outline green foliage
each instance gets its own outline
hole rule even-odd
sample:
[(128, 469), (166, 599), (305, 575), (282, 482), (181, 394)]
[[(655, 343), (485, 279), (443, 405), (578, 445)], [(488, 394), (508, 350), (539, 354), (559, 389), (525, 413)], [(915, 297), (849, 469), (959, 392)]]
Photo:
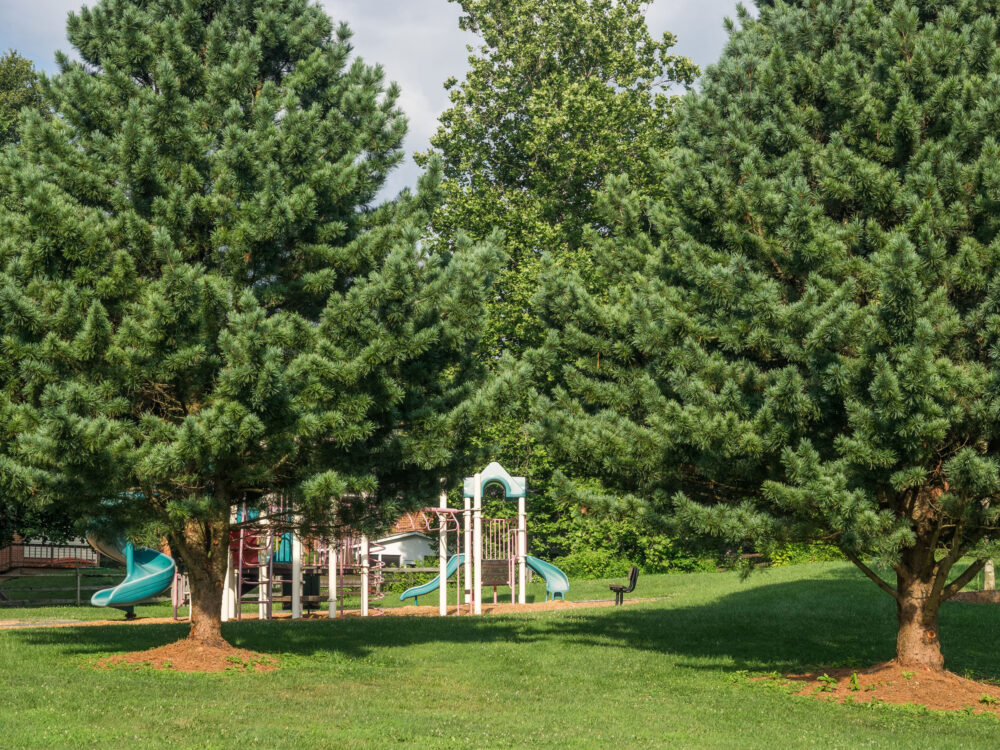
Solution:
[[(455, 0), (462, 8), (461, 28), (477, 35), (465, 79), (447, 81), (451, 105), (443, 114), (430, 151), (444, 161), (444, 200), (432, 219), (443, 249), (451, 246), (464, 233), (478, 240), (501, 228), (508, 263), (498, 277), (489, 306), (479, 355), (496, 367), (504, 351), (516, 354), (538, 343), (544, 330), (531, 301), (538, 288), (543, 256), (589, 280), (591, 274), (590, 250), (583, 242), (584, 231), (605, 226), (596, 205), (601, 186), (608, 174), (628, 174), (635, 184), (654, 190), (659, 184), (648, 152), (666, 147), (672, 140), (671, 116), (676, 100), (669, 88), (690, 83), (697, 71), (689, 59), (671, 54), (675, 39), (670, 33), (657, 40), (648, 33), (641, 0), (568, 0), (556, 3), (539, 0)], [(523, 396), (509, 398), (483, 427), (478, 441), (512, 472), (530, 477), (532, 540), (544, 554), (566, 552), (560, 540), (573, 525), (572, 514), (550, 485), (550, 475), (561, 465), (524, 428), (531, 401)]]
[(594, 579), (617, 578), (627, 576), (630, 566), (629, 561), (614, 554), (611, 550), (603, 549), (581, 549), (568, 555), (557, 558), (552, 562), (561, 569), (572, 579)]
[(39, 112), (44, 112), (41, 96), (38, 89), (38, 76), (30, 60), (22, 57), (13, 49), (0, 57), (0, 147), (16, 141), (18, 136), (18, 123), (21, 110), (27, 108)]
[[(39, 112), (44, 112), (37, 84), (37, 75), (30, 61), (11, 50), (0, 58), (0, 148), (18, 140), (18, 126), (21, 109), (27, 108)], [(19, 503), (2, 491), (4, 483), (0, 476), (0, 547), (10, 541), (16, 532), (30, 538), (45, 537), (60, 540), (68, 536), (73, 528), (73, 519), (60, 512), (33, 504)], [(17, 197), (0, 187), (0, 210), (17, 205)], [(10, 431), (7, 425), (8, 413), (0, 404), (0, 442), (4, 439), (3, 434)]]
[(480, 368), (472, 361), (486, 286), (499, 261), (494, 250), (464, 241), (432, 254), (420, 243), (439, 194), (436, 164), (413, 193), (392, 204), (372, 206), (373, 197), (400, 156), (406, 121), (396, 106), (397, 88), (383, 84), (381, 69), (351, 58), (350, 32), (308, 0), (104, 0), (69, 17), (68, 32), (81, 60), (60, 59), (61, 74), (42, 83), (45, 101), (59, 117), (24, 117), (20, 142), (0, 159), (0, 189), (19, 195), (22, 206), (0, 213), (0, 416), (0, 490), (29, 504), (139, 532), (154, 526), (165, 533), (202, 591), (222, 577), (231, 505), (284, 492), (303, 523), (322, 530), (335, 524), (374, 529), (437, 490), (441, 477), (460, 474), (462, 426), (472, 422)]
[[(558, 559), (575, 569), (578, 577), (595, 578), (624, 575), (633, 563), (646, 573), (676, 572), (715, 569), (723, 556), (721, 549), (707, 544), (700, 539), (674, 537), (654, 529), (644, 528), (629, 519), (589, 518), (576, 516), (568, 523), (564, 522), (559, 525), (561, 535), (557, 542), (552, 540), (553, 552), (563, 553)], [(537, 543), (533, 534), (529, 542), (534, 550)]]
[(463, 81), (449, 80), (451, 107), (441, 115), (439, 130), (432, 139), (432, 153), (440, 154), (444, 165), (446, 200), (434, 216), (434, 227), (451, 243), (460, 229), (480, 239), (489, 236), (497, 227), (504, 231), (509, 264), (498, 280), (496, 297), (490, 308), (483, 348), (492, 358), (504, 351), (518, 352), (537, 340), (540, 330), (530, 303), (536, 288), (542, 254), (553, 254), (563, 264), (586, 273), (588, 254), (580, 245), (584, 228), (602, 226), (594, 200), (607, 174), (625, 173), (640, 185), (656, 185), (648, 153), (671, 143), (669, 119), (676, 99), (666, 92), (673, 83), (690, 84), (697, 70), (689, 59), (669, 54), (676, 39), (669, 32), (657, 41), (649, 35), (640, 0), (570, 0), (559, 4), (534, 0), (452, 0), (462, 6), (461, 29), (478, 34), (482, 43), (469, 58), (470, 69)]
[(816, 562), (828, 562), (844, 560), (844, 556), (837, 547), (820, 541), (802, 543), (781, 543), (766, 547), (763, 553), (765, 558), (775, 567)]
[(821, 684), (815, 689), (819, 692), (834, 692), (837, 686), (837, 680), (825, 673), (816, 679)]
[(722, 57), (678, 110), (674, 148), (664, 155), (663, 201), (618, 179), (609, 181), (605, 205), (610, 238), (592, 235), (597, 276), (610, 284), (600, 295), (590, 292), (592, 280), (550, 265), (540, 299), (548, 328), (546, 343), (529, 358), (548, 397), (537, 401), (537, 436), (567, 473), (601, 482), (600, 504), (640, 517), (663, 516), (738, 544), (829, 539), (859, 564), (871, 557), (897, 564), (899, 596), (912, 600), (926, 623), (935, 622), (937, 606), (966, 582), (947, 583), (954, 563), (965, 553), (983, 559), (998, 552), (1000, 341), (1000, 227), (994, 215), (998, 166), (996, 82), (1000, 76), (1000, 15), (994, 2), (962, 0), (915, 4), (900, 0), (835, 0), (762, 6), (758, 20), (743, 11)]

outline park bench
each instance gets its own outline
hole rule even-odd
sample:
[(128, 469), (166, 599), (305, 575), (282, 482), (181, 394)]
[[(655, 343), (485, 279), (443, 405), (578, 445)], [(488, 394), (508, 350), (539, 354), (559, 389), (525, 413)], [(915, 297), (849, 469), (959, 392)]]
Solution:
[(610, 590), (614, 592), (616, 597), (615, 601), (615, 605), (622, 605), (624, 601), (624, 594), (633, 592), (636, 586), (639, 572), (637, 566), (632, 566), (629, 572), (627, 585), (614, 584), (609, 586)]

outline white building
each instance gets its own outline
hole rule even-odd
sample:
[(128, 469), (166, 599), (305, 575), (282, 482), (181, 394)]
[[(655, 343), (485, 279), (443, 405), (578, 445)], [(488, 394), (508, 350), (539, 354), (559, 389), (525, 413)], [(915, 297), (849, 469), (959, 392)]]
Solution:
[(438, 537), (431, 537), (426, 531), (431, 521), (421, 512), (404, 514), (394, 525), (389, 535), (372, 541), (371, 557), (380, 560), (390, 567), (403, 566), (412, 566), (422, 561), (424, 557), (432, 556), (436, 557), (438, 553)]

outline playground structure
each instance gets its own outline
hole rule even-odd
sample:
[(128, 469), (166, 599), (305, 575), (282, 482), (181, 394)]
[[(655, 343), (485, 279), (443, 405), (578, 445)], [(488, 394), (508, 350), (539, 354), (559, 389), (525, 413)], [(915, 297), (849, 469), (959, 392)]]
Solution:
[[(461, 612), (461, 599), (474, 614), (482, 614), (482, 588), (492, 585), (495, 604), (498, 586), (509, 586), (511, 593), (511, 603), (526, 604), (527, 571), (529, 567), (546, 581), (546, 598), (563, 598), (569, 587), (568, 577), (558, 567), (527, 554), (526, 504), (527, 484), (525, 477), (512, 477), (499, 463), (493, 462), (481, 472), (465, 479), (463, 485), (464, 507), (461, 511), (448, 508), (446, 494), (442, 492), (440, 508), (426, 508), (425, 512), (454, 517), (456, 522), (460, 512), (464, 521), (463, 554), (447, 558), (447, 530), (443, 521), (438, 523), (439, 543), (439, 576), (425, 585), (411, 588), (401, 595), (401, 599), (413, 598), (416, 604), (420, 596), (439, 589), (439, 615), (447, 614), (447, 580), (456, 573), (456, 612)], [(503, 490), (505, 499), (516, 499), (518, 503), (516, 525), (509, 519), (484, 519), (482, 509), (483, 492), (491, 485), (499, 485)]]
[[(262, 509), (236, 508), (233, 512), (229, 559), (223, 592), (222, 621), (242, 619), (244, 604), (256, 605), (258, 619), (271, 619), (277, 605), (288, 611), (293, 619), (301, 618), (305, 609), (320, 609), (325, 601), (329, 618), (343, 616), (347, 596), (359, 597), (362, 617), (382, 613), (375, 603), (384, 598), (385, 564), (377, 554), (385, 549), (365, 535), (353, 534), (331, 539), (301, 531), (291, 509), (281, 498), (275, 498)], [(482, 614), (482, 588), (492, 586), (495, 603), (499, 586), (509, 586), (512, 602), (525, 603), (528, 567), (546, 580), (546, 598), (562, 598), (569, 587), (568, 577), (554, 565), (527, 555), (526, 479), (511, 476), (495, 461), (463, 483), (464, 508), (448, 508), (447, 493), (442, 491), (438, 507), (428, 507), (412, 515), (424, 532), (438, 535), (438, 577), (404, 592), (400, 598), (414, 600), (438, 590), (439, 614), (448, 614), (448, 580), (455, 576), (454, 601), (457, 613)], [(109, 545), (93, 539), (102, 552), (118, 552), (118, 557), (127, 563), (126, 578), (118, 587), (97, 592), (91, 600), (95, 606), (113, 606), (125, 609), (170, 587), (175, 619), (189, 600), (186, 579), (167, 555), (151, 550)], [(483, 519), (482, 502), (486, 487), (500, 485), (506, 499), (517, 499), (517, 518)]]

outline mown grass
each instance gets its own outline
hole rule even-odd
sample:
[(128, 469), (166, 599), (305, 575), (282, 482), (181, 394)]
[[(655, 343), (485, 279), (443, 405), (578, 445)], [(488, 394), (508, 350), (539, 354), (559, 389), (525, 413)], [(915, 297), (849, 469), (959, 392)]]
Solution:
[[(584, 609), (477, 618), (396, 618), (230, 623), (223, 630), (232, 643), (279, 657), (282, 669), (272, 673), (200, 675), (88, 667), (108, 654), (158, 646), (184, 635), (185, 625), (42, 628), (0, 631), (0, 725), (3, 747), (418, 747), (649, 747), (714, 748), (995, 747), (1000, 725), (995, 718), (892, 708), (834, 705), (799, 697), (747, 679), (746, 673), (805, 670), (816, 666), (869, 664), (893, 657), (895, 611), (889, 599), (847, 565), (815, 564), (764, 571), (743, 584), (731, 572), (642, 577), (636, 594), (668, 598), (619, 608)], [(1000, 623), (1000, 610), (987, 606), (947, 604), (942, 613), (942, 633), (950, 669), (981, 679), (1000, 679), (1000, 657), (992, 641)], [(574, 599), (608, 597), (606, 582), (573, 582)]]

